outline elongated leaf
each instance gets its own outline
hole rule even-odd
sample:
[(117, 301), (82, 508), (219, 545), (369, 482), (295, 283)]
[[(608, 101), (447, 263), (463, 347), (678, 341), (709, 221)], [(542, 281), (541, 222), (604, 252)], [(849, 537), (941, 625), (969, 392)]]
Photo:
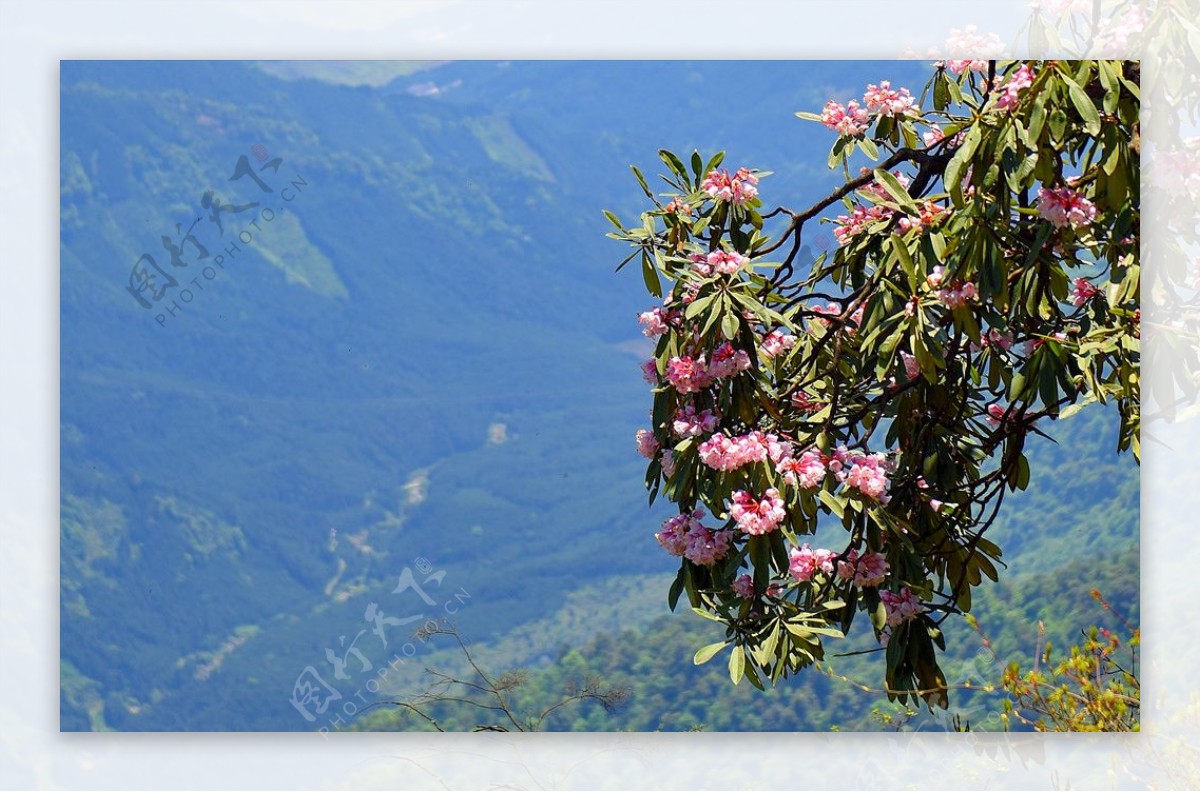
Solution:
[(706, 663), (727, 646), (729, 642), (718, 642), (704, 647), (696, 652), (693, 659), (694, 665), (702, 665)]

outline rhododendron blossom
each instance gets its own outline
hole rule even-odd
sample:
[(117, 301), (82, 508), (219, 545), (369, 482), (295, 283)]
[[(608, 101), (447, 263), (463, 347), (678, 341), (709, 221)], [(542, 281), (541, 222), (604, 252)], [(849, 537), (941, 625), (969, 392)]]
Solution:
[(1095, 297), (1100, 295), (1101, 291), (1095, 287), (1093, 283), (1086, 278), (1080, 277), (1074, 280), (1072, 290), (1069, 296), (1070, 302), (1076, 307), (1081, 307), (1085, 305)]
[(786, 457), (780, 460), (777, 466), (777, 470), (788, 485), (811, 489), (818, 487), (824, 480), (827, 473), (826, 461), (824, 457), (817, 449), (813, 448), (806, 451), (797, 458)]
[(713, 352), (712, 361), (707, 368), (709, 376), (715, 378), (726, 378), (751, 368), (752, 364), (748, 353), (744, 350), (734, 348), (731, 343), (727, 342)]
[(639, 314), (638, 319), (639, 323), (643, 325), (643, 335), (649, 338), (655, 338), (669, 331), (670, 328), (668, 322), (669, 314), (661, 308), (655, 308), (650, 311)]
[(857, 204), (853, 209), (851, 215), (839, 215), (836, 219), (838, 226), (833, 231), (833, 235), (840, 245), (847, 245), (854, 236), (862, 232), (866, 224), (892, 216), (892, 210), (883, 205), (875, 205), (868, 208)]
[(885, 580), (890, 568), (884, 555), (880, 553), (867, 553), (860, 557), (856, 550), (850, 550), (843, 561), (838, 562), (837, 573), (840, 578), (860, 587), (876, 587), (882, 584)]
[(740, 168), (732, 177), (727, 170), (713, 171), (708, 173), (700, 188), (715, 200), (730, 202), (736, 205), (740, 205), (755, 198), (758, 192), (757, 187), (758, 177), (745, 168)]
[(742, 436), (730, 437), (722, 433), (715, 434), (699, 446), (698, 451), (701, 460), (708, 466), (716, 470), (729, 471), (735, 470), (745, 465), (771, 460), (777, 462), (789, 456), (791, 451), (790, 444), (774, 435), (756, 431)]
[(703, 277), (709, 277), (714, 273), (730, 275), (735, 274), (749, 263), (749, 259), (735, 252), (719, 250), (706, 254), (696, 253), (690, 254), (688, 258), (691, 263), (692, 270)]
[(927, 610), (920, 600), (909, 588), (905, 587), (898, 593), (887, 591), (880, 591), (880, 598), (885, 607), (887, 624), (891, 627), (896, 627), (903, 623), (912, 621)]
[(682, 394), (698, 392), (708, 387), (713, 382), (713, 377), (709, 372), (702, 357), (696, 360), (689, 356), (671, 358), (667, 367), (666, 378), (677, 391)]
[(1050, 222), (1057, 228), (1071, 227), (1077, 229), (1090, 225), (1096, 220), (1096, 206), (1079, 192), (1068, 187), (1063, 187), (1058, 189), (1042, 188), (1037, 197), (1037, 208), (1041, 216)]
[(825, 106), (821, 115), (821, 121), (826, 127), (842, 136), (855, 137), (862, 135), (869, 126), (869, 113), (865, 108), (861, 108), (857, 102), (852, 100), (844, 106), (830, 99)]
[(731, 586), (733, 592), (743, 599), (749, 599), (753, 597), (754, 591), (753, 580), (749, 574), (743, 574), (734, 580)]
[(718, 416), (711, 410), (707, 409), (697, 412), (694, 406), (690, 404), (678, 410), (672, 422), (672, 427), (675, 434), (681, 437), (695, 437), (715, 431), (719, 422)]
[(705, 513), (699, 509), (689, 513), (683, 513), (665, 521), (655, 537), (659, 544), (671, 555), (684, 557), (698, 565), (710, 565), (722, 559), (728, 551), (732, 540), (731, 532), (706, 528), (701, 522)]
[(850, 451), (841, 445), (834, 453), (828, 465), (838, 479), (853, 489), (885, 506), (891, 500), (888, 491), (891, 482), (888, 475), (894, 464), (885, 454), (869, 454), (859, 451)]
[(937, 123), (931, 125), (929, 130), (922, 134), (923, 141), (926, 147), (931, 147), (944, 140), (945, 136), (943, 131)]
[(673, 449), (664, 450), (660, 461), (661, 468), (664, 476), (669, 479), (675, 475), (677, 466)]
[(793, 348), (796, 342), (796, 338), (779, 330), (773, 330), (764, 338), (761, 347), (763, 355), (768, 358), (774, 358), (783, 353)]
[(730, 513), (741, 530), (750, 535), (762, 535), (773, 531), (786, 517), (784, 503), (776, 489), (772, 488), (766, 490), (760, 500), (744, 490), (735, 491), (732, 495), (732, 504)]
[(644, 429), (639, 429), (636, 434), (637, 447), (639, 454), (648, 459), (652, 459), (657, 453), (659, 449), (659, 444), (653, 433)]
[(818, 571), (829, 575), (833, 573), (835, 553), (830, 550), (821, 548), (813, 549), (807, 543), (798, 548), (794, 548), (790, 551), (789, 560), (789, 569), (793, 577), (800, 582), (810, 582)]
[(790, 401), (793, 407), (802, 412), (807, 413), (813, 413), (818, 412), (826, 406), (825, 403), (814, 399), (811, 395), (803, 391), (797, 391), (791, 395)]
[(882, 116), (895, 117), (920, 112), (914, 105), (914, 100), (907, 88), (892, 89), (889, 81), (884, 80), (878, 86), (869, 83), (864, 98), (864, 103), (868, 111), (878, 113)]
[(1027, 65), (1022, 64), (1017, 71), (1013, 73), (1003, 86), (1002, 92), (996, 100), (996, 109), (1007, 110), (1017, 105), (1021, 91), (1031, 86), (1033, 81), (1033, 72)]
[(651, 358), (643, 362), (640, 366), (643, 378), (648, 384), (657, 386), (660, 382), (657, 367), (657, 363), (655, 359)]
[(977, 299), (978, 295), (977, 287), (973, 283), (956, 281), (934, 293), (936, 297), (943, 305), (952, 310), (964, 306), (969, 302)]

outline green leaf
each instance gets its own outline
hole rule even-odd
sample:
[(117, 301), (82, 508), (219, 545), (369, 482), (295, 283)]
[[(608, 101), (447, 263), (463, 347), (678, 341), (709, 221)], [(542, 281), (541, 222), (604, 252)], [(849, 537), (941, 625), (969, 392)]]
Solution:
[(731, 341), (735, 339), (740, 325), (738, 317), (735, 313), (730, 312), (725, 314), (721, 321), (721, 325), (722, 333), (726, 339)]
[(745, 660), (745, 654), (740, 648), (735, 646), (731, 653), (728, 666), (730, 677), (734, 685), (738, 684), (744, 676)]
[(648, 186), (645, 178), (640, 169), (632, 165), (630, 167), (646, 197), (653, 199), (653, 195)]
[(612, 212), (608, 210), (602, 210), (605, 217), (620, 231), (625, 231), (624, 227), (616, 215)]
[(661, 298), (662, 294), (661, 283), (656, 270), (648, 254), (643, 254), (642, 271), (644, 282), (648, 290), (653, 296)]
[(858, 146), (864, 153), (867, 157), (876, 162), (879, 158), (879, 153), (876, 144), (870, 138), (864, 137), (858, 141)]
[(873, 172), (875, 180), (896, 200), (899, 205), (912, 214), (917, 214), (919, 210), (909, 194), (894, 175), (882, 169), (877, 168)]
[(1100, 120), (1099, 115), (1093, 102), (1083, 89), (1067, 75), (1063, 74), (1062, 79), (1066, 83), (1071, 101), (1083, 120), (1085, 131), (1092, 135), (1097, 135), (1100, 131)]
[(808, 120), (818, 122), (822, 122), (822, 116), (814, 113), (801, 111), (803, 112), (796, 112), (795, 116), (804, 120)]
[(718, 642), (704, 647), (696, 652), (693, 659), (693, 663), (698, 666), (706, 663), (727, 646), (729, 642)]
[(817, 491), (818, 497), (822, 503), (826, 505), (834, 515), (841, 519), (844, 519), (844, 505), (838, 498), (828, 491), (823, 488)]

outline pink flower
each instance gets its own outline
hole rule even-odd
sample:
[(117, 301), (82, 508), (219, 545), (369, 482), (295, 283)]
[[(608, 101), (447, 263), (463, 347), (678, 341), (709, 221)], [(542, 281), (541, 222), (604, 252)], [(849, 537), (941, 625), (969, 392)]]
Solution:
[(1022, 64), (1017, 71), (1013, 73), (1005, 83), (1002, 92), (996, 100), (996, 109), (1007, 110), (1016, 106), (1021, 91), (1031, 86), (1033, 81), (1033, 72), (1026, 64)]
[(638, 319), (639, 323), (643, 325), (643, 335), (649, 338), (655, 338), (669, 331), (668, 318), (668, 313), (661, 308), (655, 308), (650, 311), (640, 313)]
[(762, 535), (773, 531), (786, 517), (783, 501), (776, 489), (772, 488), (766, 491), (760, 500), (745, 491), (741, 490), (733, 492), (730, 513), (741, 530), (750, 535)]
[(847, 451), (843, 445), (835, 451), (829, 465), (835, 476), (849, 488), (856, 489), (863, 495), (885, 506), (890, 502), (890, 480), (888, 474), (893, 466), (885, 454), (866, 454), (860, 451)]
[(794, 347), (797, 339), (793, 336), (784, 334), (781, 330), (773, 330), (764, 338), (761, 347), (763, 355), (768, 358), (774, 358), (779, 355)]
[(988, 58), (1000, 57), (1004, 53), (1005, 45), (997, 34), (991, 33), (984, 36), (979, 34), (976, 25), (969, 25), (964, 29), (952, 29), (946, 43), (949, 54), (972, 59), (962, 60), (945, 60), (946, 68), (957, 75), (967, 71), (986, 72), (988, 68)]
[(860, 233), (868, 223), (891, 216), (893, 210), (881, 205), (875, 205), (869, 208), (857, 204), (852, 211), (851, 215), (839, 215), (836, 219), (838, 227), (833, 230), (833, 235), (840, 245), (844, 245), (850, 242), (854, 236)]
[(918, 378), (921, 374), (920, 365), (915, 356), (901, 350), (900, 354), (907, 380), (912, 380)]
[(939, 290), (935, 294), (936, 298), (944, 305), (951, 310), (964, 306), (969, 302), (978, 298), (978, 288), (972, 283), (955, 281), (948, 286)]
[(702, 356), (698, 361), (689, 356), (673, 357), (668, 363), (666, 378), (677, 391), (682, 394), (698, 392), (709, 386), (713, 380), (713, 376), (709, 373)]
[(1001, 332), (995, 329), (989, 329), (988, 332), (981, 337), (981, 344), (983, 348), (998, 348), (1006, 351), (1010, 349), (1015, 341), (1012, 332)]
[[(993, 426), (999, 426), (1001, 422), (1005, 420), (1008, 412), (1006, 408), (998, 404), (993, 404), (988, 406), (987, 410), (988, 416), (988, 423)], [(1008, 419), (1013, 421), (1016, 417)]]
[(730, 342), (726, 342), (713, 352), (712, 361), (708, 368), (708, 374), (714, 378), (726, 378), (751, 368), (751, 362), (748, 354), (745, 350), (735, 349)]
[(753, 597), (754, 593), (754, 587), (752, 577), (748, 574), (742, 574), (732, 582), (732, 590), (740, 597), (744, 599), (749, 599)]
[(673, 198), (664, 208), (664, 212), (669, 214), (684, 215), (689, 216), (693, 214), (691, 206), (680, 198)]
[(823, 482), (827, 473), (825, 458), (817, 449), (813, 448), (806, 451), (797, 458), (784, 458), (777, 464), (777, 470), (788, 485), (811, 489), (815, 488)]
[(867, 110), (860, 107), (856, 101), (852, 100), (844, 107), (831, 99), (825, 106), (821, 115), (821, 121), (826, 128), (837, 132), (840, 136), (856, 137), (862, 135), (869, 126), (869, 115)]
[(668, 479), (674, 476), (676, 472), (677, 466), (673, 450), (668, 449), (663, 451), (660, 463), (662, 471), (664, 477)]
[(739, 437), (729, 437), (721, 433), (715, 434), (699, 446), (698, 453), (702, 462), (713, 469), (725, 471), (732, 471), (746, 465), (765, 461), (769, 458), (776, 462), (790, 455), (790, 446), (775, 436), (756, 431)]
[(825, 403), (816, 400), (809, 394), (803, 391), (797, 391), (792, 395), (790, 400), (793, 407), (804, 413), (814, 413), (818, 412), (825, 407)]
[(845, 560), (838, 562), (838, 576), (844, 580), (851, 581), (858, 587), (875, 587), (883, 583), (890, 569), (884, 555), (880, 553), (867, 553), (860, 558), (856, 550), (850, 550), (847, 554)]
[(697, 413), (694, 406), (689, 404), (677, 412), (673, 421), (672, 427), (676, 435), (683, 437), (697, 437), (703, 434), (714, 432), (720, 419), (708, 408)]
[(689, 529), (686, 538), (686, 545), (683, 556), (695, 564), (705, 566), (713, 564), (722, 559), (726, 554), (730, 546), (732, 535), (730, 531), (712, 531), (697, 523)]
[(789, 559), (789, 569), (793, 577), (802, 582), (810, 582), (817, 572), (822, 572), (828, 575), (832, 574), (834, 570), (833, 560), (836, 554), (830, 550), (821, 548), (813, 549), (807, 543), (798, 548), (791, 549)]
[(659, 449), (659, 444), (653, 433), (644, 429), (639, 429), (636, 434), (637, 446), (639, 454), (648, 459), (652, 459), (657, 453)]
[(707, 529), (701, 522), (704, 516), (704, 510), (697, 510), (691, 513), (683, 513), (665, 521), (659, 533), (655, 533), (655, 538), (668, 553), (675, 556), (683, 556), (693, 563), (700, 565), (710, 565), (724, 557), (728, 551), (732, 538), (731, 532)]
[(918, 112), (914, 104), (914, 100), (907, 88), (892, 90), (890, 82), (885, 80), (878, 85), (869, 84), (864, 97), (864, 103), (868, 111), (877, 112), (882, 116), (897, 117)]
[(657, 364), (655, 359), (650, 359), (643, 362), (640, 366), (644, 380), (649, 384), (656, 386), (660, 383), (657, 368)]
[(1074, 280), (1072, 290), (1070, 296), (1070, 302), (1076, 307), (1081, 307), (1085, 305), (1095, 297), (1100, 295), (1101, 291), (1097, 288), (1087, 278), (1079, 277)]
[(926, 147), (932, 147), (944, 139), (945, 134), (937, 123), (931, 125), (929, 131), (923, 133), (922, 137)]
[(943, 501), (936, 499), (930, 498), (930, 505), (932, 509), (935, 513), (939, 513), (944, 504)]
[(927, 609), (910, 589), (905, 587), (898, 593), (887, 591), (880, 591), (880, 598), (885, 606), (888, 626), (895, 627), (903, 623), (916, 619), (920, 614), (925, 613)]
[(1083, 197), (1081, 193), (1068, 187), (1057, 189), (1042, 188), (1037, 197), (1037, 207), (1040, 214), (1057, 228), (1070, 227), (1077, 229), (1082, 228), (1094, 222), (1096, 218), (1096, 207), (1091, 201)]
[(732, 177), (727, 170), (715, 171), (708, 173), (701, 187), (714, 200), (730, 202), (737, 205), (743, 204), (757, 197), (757, 187), (758, 177), (745, 168), (740, 168)]

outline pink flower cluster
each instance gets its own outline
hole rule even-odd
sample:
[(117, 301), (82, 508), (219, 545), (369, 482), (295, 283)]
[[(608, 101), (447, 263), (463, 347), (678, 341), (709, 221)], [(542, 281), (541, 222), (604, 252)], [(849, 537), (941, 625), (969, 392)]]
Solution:
[(914, 218), (906, 215), (901, 217), (897, 222), (898, 229), (903, 233), (913, 230), (919, 233), (944, 219), (948, 211), (945, 207), (927, 200), (920, 205), (918, 217)]
[[(843, 326), (848, 334), (852, 335), (861, 324), (865, 309), (865, 304), (861, 304), (846, 318), (847, 322)], [(813, 313), (828, 316), (839, 317), (843, 315), (843, 307), (837, 303), (831, 302), (824, 306), (814, 305), (808, 309)], [(817, 326), (827, 328), (831, 323), (825, 319), (813, 318), (812, 323)]]
[(730, 437), (722, 433), (715, 434), (699, 446), (698, 453), (702, 461), (711, 468), (728, 472), (746, 465), (765, 461), (769, 458), (773, 462), (778, 462), (791, 454), (790, 442), (780, 440), (775, 434), (765, 434), (759, 430), (737, 437)]
[(936, 290), (935, 297), (944, 305), (952, 310), (965, 305), (969, 302), (978, 298), (978, 290), (975, 284), (969, 282), (953, 281), (945, 284), (945, 274), (943, 266), (939, 265), (934, 267), (926, 279), (929, 286)]
[(989, 329), (986, 333), (981, 336), (981, 345), (983, 349), (996, 348), (1007, 351), (1011, 348), (1014, 342), (1014, 337), (1012, 331), (1001, 332), (995, 329)]
[(717, 379), (730, 377), (740, 372), (750, 369), (752, 364), (749, 355), (745, 350), (735, 349), (730, 342), (726, 342), (713, 352), (712, 361), (709, 365), (708, 372), (710, 376)]
[(850, 242), (853, 237), (861, 232), (868, 223), (889, 217), (893, 214), (886, 206), (878, 205), (867, 207), (856, 205), (850, 215), (840, 215), (835, 219), (838, 226), (832, 232), (839, 245), (844, 245)]
[(825, 407), (825, 403), (816, 400), (809, 394), (803, 391), (797, 391), (792, 395), (790, 400), (793, 407), (801, 412), (810, 414), (818, 412)]
[(658, 386), (660, 382), (658, 373), (656, 360), (652, 358), (643, 362), (640, 366), (643, 378), (648, 384)]
[(735, 349), (728, 341), (713, 352), (711, 363), (707, 362), (704, 355), (694, 358), (688, 355), (671, 358), (667, 365), (666, 378), (677, 391), (682, 394), (698, 392), (710, 386), (718, 379), (726, 378), (751, 368), (752, 364), (748, 353), (744, 350)]
[(749, 259), (737, 253), (718, 250), (707, 254), (693, 253), (688, 256), (692, 268), (695, 272), (703, 277), (709, 277), (715, 272), (721, 274), (732, 275), (736, 273), (749, 263)]
[(884, 80), (879, 85), (869, 84), (864, 95), (864, 102), (868, 111), (878, 113), (882, 116), (897, 117), (907, 114), (914, 114), (919, 111), (914, 104), (914, 100), (907, 88), (892, 89), (889, 81)]
[(847, 554), (846, 559), (838, 563), (838, 576), (844, 580), (851, 581), (855, 585), (861, 587), (876, 587), (882, 584), (885, 580), (890, 568), (884, 555), (880, 553), (867, 553), (859, 557), (857, 550), (850, 550)]
[(655, 338), (669, 331), (670, 327), (669, 322), (679, 317), (678, 312), (669, 312), (661, 308), (656, 308), (639, 314), (638, 321), (643, 327), (642, 334), (648, 338)]
[(1027, 65), (1022, 64), (1017, 71), (1012, 74), (1003, 86), (1002, 91), (996, 101), (996, 109), (1007, 110), (1016, 106), (1021, 91), (1031, 86), (1033, 81), (1033, 72)]
[(638, 429), (636, 435), (636, 441), (639, 454), (648, 459), (653, 459), (659, 450), (659, 444), (652, 431), (644, 429)]
[(704, 510), (697, 510), (689, 514), (683, 513), (664, 522), (660, 532), (655, 534), (655, 538), (668, 553), (675, 556), (683, 556), (696, 565), (710, 565), (722, 559), (727, 553), (731, 545), (732, 535), (730, 531), (711, 530), (702, 525), (701, 521), (704, 516)]
[(735, 594), (744, 599), (750, 599), (754, 593), (754, 587), (753, 580), (749, 574), (743, 574), (734, 580), (731, 587)]
[(794, 458), (789, 455), (782, 457), (777, 463), (777, 472), (781, 474), (785, 482), (794, 487), (799, 487), (810, 489), (818, 487), (825, 479), (827, 472), (827, 459), (814, 447), (802, 453), (799, 457)]
[(888, 626), (895, 627), (903, 623), (916, 619), (920, 614), (925, 613), (927, 609), (910, 589), (905, 587), (898, 593), (887, 591), (880, 592), (880, 597), (885, 607)]
[(828, 466), (835, 476), (849, 488), (856, 489), (862, 494), (886, 506), (890, 501), (889, 489), (891, 484), (888, 474), (893, 471), (894, 463), (883, 453), (869, 454), (857, 450), (851, 451), (841, 445), (833, 454)]
[(719, 417), (711, 410), (707, 409), (697, 412), (694, 406), (690, 404), (677, 411), (674, 417), (672, 427), (676, 435), (683, 437), (695, 437), (715, 431), (719, 422)]
[(668, 479), (674, 476), (676, 472), (677, 466), (673, 450), (668, 449), (663, 451), (660, 462), (662, 472), (664, 477)]
[(800, 582), (809, 582), (819, 571), (831, 576), (834, 571), (834, 559), (836, 555), (833, 551), (822, 548), (813, 549), (807, 543), (798, 548), (791, 549), (789, 560), (789, 569), (793, 577)]
[(796, 342), (796, 338), (790, 334), (785, 334), (780, 330), (773, 330), (764, 337), (761, 347), (763, 355), (772, 359), (794, 347)]
[[(742, 574), (732, 582), (731, 587), (735, 594), (745, 599), (749, 599), (753, 597), (754, 593), (754, 583), (752, 577), (748, 574)], [(768, 597), (778, 597), (782, 592), (782, 588), (779, 583), (772, 582), (768, 584), (765, 594)]]
[(926, 147), (931, 147), (942, 141), (945, 137), (943, 130), (936, 123), (931, 125), (930, 129), (921, 136)]
[(1016, 421), (1016, 415), (1009, 416), (1006, 408), (998, 404), (992, 404), (987, 408), (988, 418), (988, 423), (992, 426), (999, 426), (1004, 420), (1012, 421)]
[(727, 170), (713, 171), (708, 173), (701, 187), (714, 200), (730, 202), (736, 205), (740, 205), (755, 198), (758, 193), (757, 185), (758, 177), (745, 168), (741, 168), (731, 176)]
[(852, 100), (844, 106), (830, 99), (824, 107), (821, 116), (821, 121), (824, 126), (842, 136), (855, 137), (862, 135), (869, 126), (869, 112), (864, 108), (860, 107), (857, 101)]
[(686, 202), (678, 198), (674, 198), (664, 206), (664, 212), (677, 215), (691, 216), (693, 213), (691, 206)]
[(732, 495), (732, 504), (730, 513), (741, 530), (750, 535), (762, 535), (773, 531), (786, 517), (783, 500), (776, 489), (772, 488), (766, 490), (760, 500), (744, 490), (735, 491)]
[(1042, 188), (1037, 197), (1037, 207), (1041, 216), (1058, 228), (1069, 226), (1076, 229), (1084, 227), (1094, 222), (1096, 218), (1096, 206), (1079, 192), (1068, 187), (1063, 187), (1058, 189)]
[(1074, 280), (1072, 290), (1070, 294), (1070, 302), (1076, 307), (1081, 307), (1085, 305), (1093, 299), (1102, 293), (1088, 278), (1079, 277)]

